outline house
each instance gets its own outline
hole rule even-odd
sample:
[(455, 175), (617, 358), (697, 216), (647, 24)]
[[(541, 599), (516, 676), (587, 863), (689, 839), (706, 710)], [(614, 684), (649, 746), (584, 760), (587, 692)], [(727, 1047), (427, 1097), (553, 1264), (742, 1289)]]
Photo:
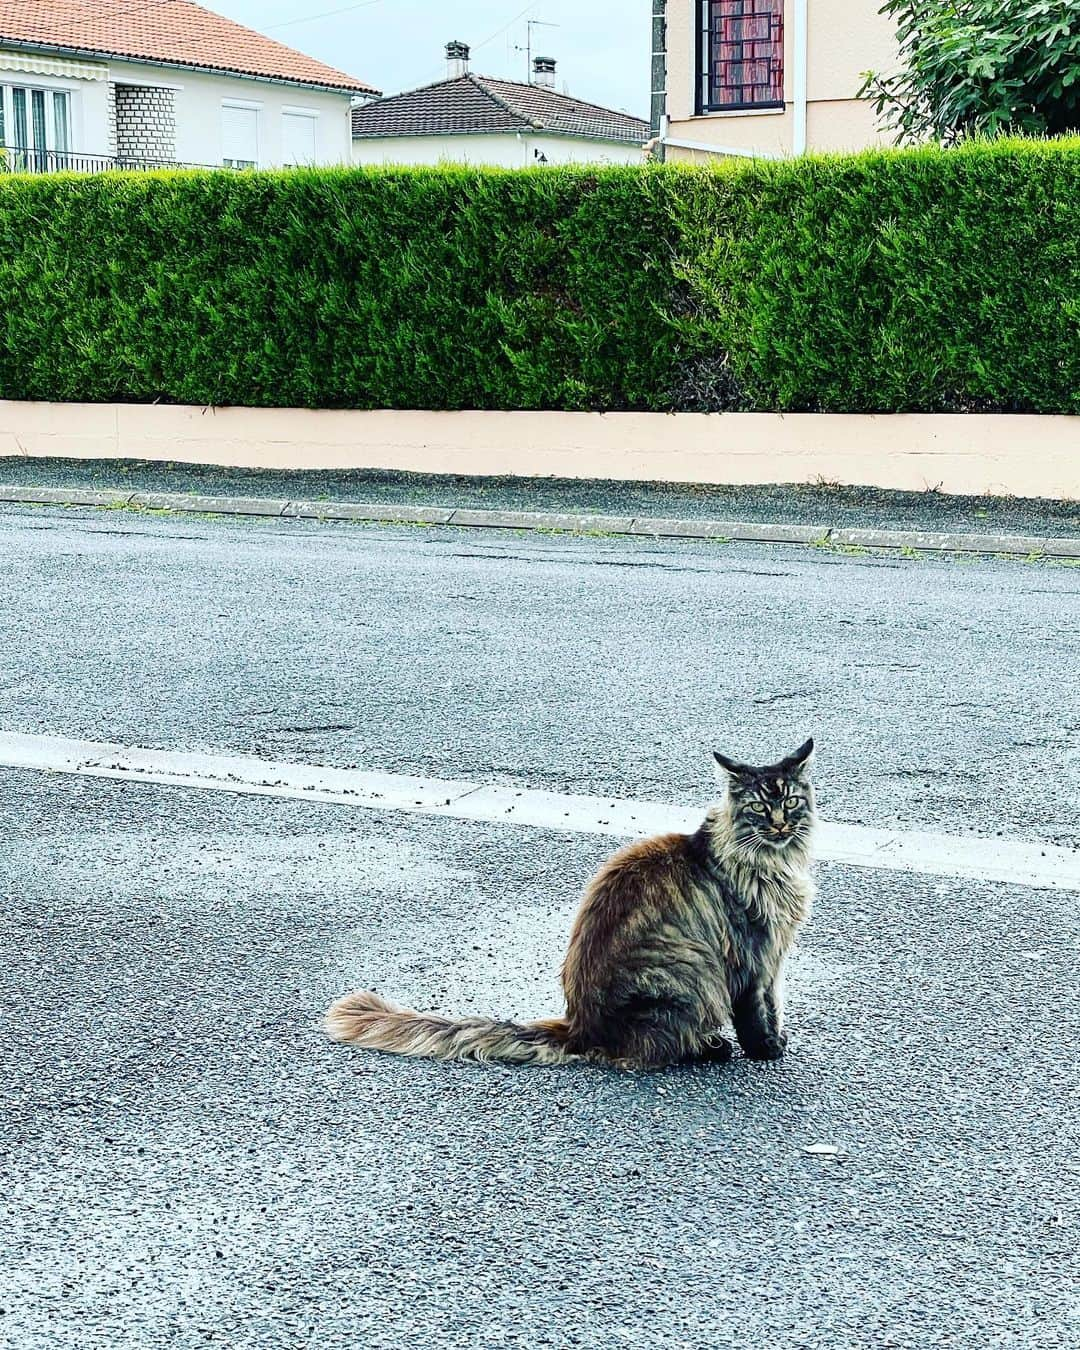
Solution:
[(433, 164), (448, 162), (518, 168), (544, 164), (641, 162), (649, 125), (642, 119), (579, 100), (556, 90), (556, 61), (538, 56), (533, 64), (534, 80), (528, 84), (473, 74), (469, 69), (469, 47), (454, 41), (447, 45), (448, 77), (443, 81), (354, 108), (352, 119), (354, 161), (360, 164)]
[(865, 71), (892, 69), (899, 55), (893, 20), (879, 13), (879, 0), (693, 0), (653, 0), (653, 137), (658, 137), (667, 160), (706, 160), (718, 154), (780, 158), (812, 151), (854, 150), (889, 143), (891, 138), (878, 126), (872, 104), (856, 97)]
[(0, 14), (0, 167), (41, 171), (59, 168), (86, 169), (181, 164), (240, 167), (349, 163), (351, 158), (350, 115), (354, 99), (377, 97), (377, 89), (188, 0), (107, 0), (95, 5), (82, 0), (2, 0)]

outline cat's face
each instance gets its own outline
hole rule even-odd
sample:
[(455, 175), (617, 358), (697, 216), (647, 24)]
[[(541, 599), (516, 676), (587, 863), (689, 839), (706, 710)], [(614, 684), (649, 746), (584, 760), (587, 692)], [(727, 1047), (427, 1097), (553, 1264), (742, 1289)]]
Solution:
[(732, 822), (736, 840), (741, 846), (756, 850), (764, 847), (782, 851), (794, 843), (806, 843), (814, 821), (814, 798), (809, 776), (809, 767), (814, 747), (811, 739), (793, 754), (772, 766), (757, 767), (741, 764), (715, 751), (714, 756), (727, 775)]

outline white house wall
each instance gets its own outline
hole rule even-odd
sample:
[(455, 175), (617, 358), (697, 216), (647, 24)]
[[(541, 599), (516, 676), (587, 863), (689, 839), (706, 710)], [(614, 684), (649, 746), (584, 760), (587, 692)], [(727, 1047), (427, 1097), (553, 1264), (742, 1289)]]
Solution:
[(74, 78), (45, 71), (63, 68), (64, 63), (41, 58), (39, 71), (4, 68), (4, 58), (24, 55), (0, 49), (0, 83), (66, 90), (71, 93), (72, 155), (103, 156), (115, 153), (115, 128), (110, 115), (110, 84), (136, 84), (174, 91), (176, 122), (176, 144), (173, 158), (182, 163), (215, 166), (222, 164), (222, 106), (225, 99), (258, 107), (258, 166), (277, 167), (282, 164), (282, 120), (284, 111), (316, 113), (317, 120), (317, 157), (321, 164), (347, 164), (352, 161), (349, 95), (171, 68), (147, 66), (114, 60), (82, 63), (89, 78)]
[(537, 135), (528, 139), (528, 163), (535, 162), (534, 151), (539, 150), (550, 164), (562, 164), (579, 162), (606, 164), (640, 164), (643, 160), (643, 143), (608, 142), (561, 137)]
[(353, 141), (354, 162), (363, 165), (433, 165), (447, 163), (514, 168), (528, 167), (541, 163), (536, 154), (540, 152), (550, 164), (585, 163), (641, 163), (642, 146), (620, 142), (604, 142), (591, 139), (509, 133), (500, 135), (451, 135), (361, 138)]
[(138, 66), (133, 63), (110, 62), (110, 76), (116, 84), (136, 82), (175, 89), (177, 133), (176, 159), (183, 163), (220, 165), (222, 161), (222, 106), (225, 100), (258, 106), (258, 167), (279, 167), (282, 163), (282, 131), (284, 111), (309, 111), (317, 114), (317, 161), (324, 164), (341, 164), (350, 162), (350, 98), (346, 95), (180, 70)]
[(442, 162), (475, 165), (492, 165), (510, 168), (523, 166), (525, 154), (525, 141), (514, 136), (477, 135), (473, 136), (421, 136), (366, 138), (353, 141), (353, 162), (363, 165), (430, 165)]

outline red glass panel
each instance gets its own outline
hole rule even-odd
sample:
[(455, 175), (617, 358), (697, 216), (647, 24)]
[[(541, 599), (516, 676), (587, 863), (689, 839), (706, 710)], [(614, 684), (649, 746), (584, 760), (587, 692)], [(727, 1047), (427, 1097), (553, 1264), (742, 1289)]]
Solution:
[(703, 34), (707, 105), (711, 108), (767, 106), (783, 102), (783, 0), (705, 0)]

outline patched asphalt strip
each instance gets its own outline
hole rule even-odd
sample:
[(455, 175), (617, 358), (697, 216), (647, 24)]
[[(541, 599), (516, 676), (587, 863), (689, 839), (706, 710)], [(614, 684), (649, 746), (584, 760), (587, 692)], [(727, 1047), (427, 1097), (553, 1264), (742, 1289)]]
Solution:
[[(131, 782), (297, 799), (383, 812), (399, 812), (624, 838), (697, 828), (703, 810), (659, 802), (558, 793), (474, 782), (341, 769), (247, 757), (160, 750), (39, 735), (0, 732), (0, 766), (122, 780)], [(822, 823), (815, 852), (822, 860), (858, 867), (1015, 884), (1047, 889), (1080, 891), (1080, 851), (1032, 841), (882, 830), (844, 823)]]
[(422, 525), (606, 535), (831, 546), (841, 548), (911, 550), (915, 552), (999, 554), (1055, 558), (1080, 558), (1080, 538), (1064, 537), (893, 530), (676, 518), (613, 516), (599, 514), (477, 509), (331, 501), (306, 501), (259, 497), (225, 497), (183, 493), (0, 486), (0, 503), (125, 508), (195, 514)]

